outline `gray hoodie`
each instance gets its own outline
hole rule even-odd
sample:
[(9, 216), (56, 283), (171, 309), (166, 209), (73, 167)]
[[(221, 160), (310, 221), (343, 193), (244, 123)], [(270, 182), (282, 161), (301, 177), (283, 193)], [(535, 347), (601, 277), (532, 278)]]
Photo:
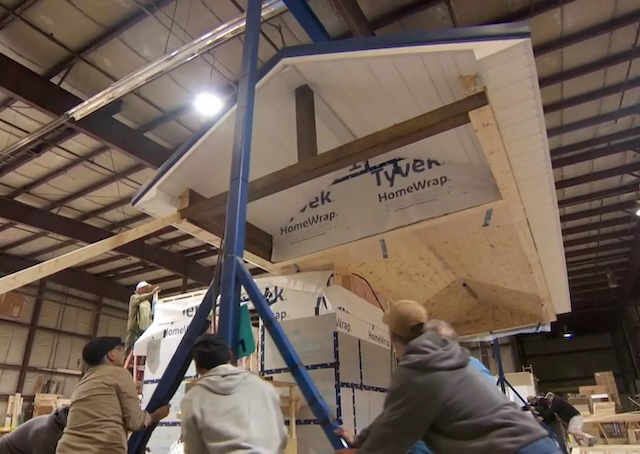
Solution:
[(227, 364), (216, 367), (202, 376), (195, 386), (185, 395), (181, 405), (181, 419), (182, 437), (186, 454), (230, 454), (234, 453), (271, 454), (282, 453), (287, 443), (287, 433), (280, 406), (280, 398), (276, 389), (270, 384), (259, 377), (245, 370)]
[(57, 443), (61, 437), (66, 424), (69, 407), (63, 407), (56, 410), (51, 415), (38, 416), (27, 421), (21, 425), (12, 432), (0, 438), (0, 454), (55, 454)]
[(528, 412), (524, 412), (511, 402), (477, 370), (468, 366), (469, 356), (456, 342), (441, 337), (431, 330), (410, 342), (405, 356), (394, 374), (383, 412), (358, 438), (359, 449), (357, 454), (403, 454), (421, 438), (433, 451), (442, 454), (516, 454), (524, 447), (547, 436), (546, 432), (531, 416)]

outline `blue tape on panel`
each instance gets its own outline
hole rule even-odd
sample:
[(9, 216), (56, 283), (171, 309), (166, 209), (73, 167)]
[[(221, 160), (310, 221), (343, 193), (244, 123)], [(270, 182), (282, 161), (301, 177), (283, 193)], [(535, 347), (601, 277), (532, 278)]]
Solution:
[(388, 258), (388, 252), (385, 240), (381, 238), (380, 243), (382, 255), (383, 258), (386, 259)]
[(493, 210), (494, 209), (490, 208), (486, 210), (484, 219), (482, 227), (486, 227), (490, 225), (491, 220), (493, 212)]

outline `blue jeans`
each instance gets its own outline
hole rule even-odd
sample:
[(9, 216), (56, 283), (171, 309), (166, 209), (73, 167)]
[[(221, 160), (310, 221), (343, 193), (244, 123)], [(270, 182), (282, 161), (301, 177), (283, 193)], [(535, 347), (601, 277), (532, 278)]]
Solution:
[(561, 450), (553, 440), (549, 437), (545, 437), (523, 448), (519, 452), (519, 454), (562, 454)]

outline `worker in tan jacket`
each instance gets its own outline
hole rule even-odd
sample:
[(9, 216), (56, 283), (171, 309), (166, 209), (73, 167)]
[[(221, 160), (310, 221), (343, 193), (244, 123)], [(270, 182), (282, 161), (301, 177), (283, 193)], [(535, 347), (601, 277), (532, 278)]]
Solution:
[(158, 422), (169, 414), (169, 406), (164, 406), (150, 414), (141, 409), (135, 384), (129, 372), (123, 368), (124, 347), (119, 337), (99, 337), (88, 342), (83, 349), (82, 356), (89, 368), (72, 393), (69, 413), (66, 427), (57, 447), (56, 454), (127, 454), (127, 432), (142, 430), (149, 425)]
[(160, 287), (153, 287), (146, 281), (137, 283), (135, 293), (130, 298), (129, 303), (126, 344), (126, 353), (128, 354), (137, 340), (152, 323), (152, 305), (154, 297), (159, 293)]

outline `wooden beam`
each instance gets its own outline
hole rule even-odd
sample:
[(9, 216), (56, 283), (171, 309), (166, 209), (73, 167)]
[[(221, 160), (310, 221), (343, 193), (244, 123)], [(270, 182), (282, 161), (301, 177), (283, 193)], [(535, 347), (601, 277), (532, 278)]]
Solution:
[(169, 225), (178, 223), (181, 219), (180, 213), (162, 219), (159, 219), (87, 246), (78, 249), (68, 253), (0, 278), (0, 294), (6, 293), (52, 275), (97, 256), (110, 251), (118, 247), (144, 237)]
[(329, 0), (338, 14), (342, 19), (353, 36), (358, 37), (368, 37), (375, 36), (374, 30), (359, 6), (356, 0)]
[[(24, 225), (35, 227), (41, 230), (70, 238), (78, 242), (90, 244), (109, 238), (113, 235), (112, 231), (81, 222), (81, 219), (74, 219), (31, 206), (8, 198), (0, 197), (0, 217)], [(213, 276), (211, 270), (192, 259), (186, 257), (180, 252), (175, 252), (163, 249), (161, 244), (149, 244), (142, 239), (125, 244), (115, 250), (132, 257), (138, 258), (146, 262), (180, 275), (188, 275), (189, 278), (206, 285), (210, 282)], [(15, 242), (4, 245), (5, 250), (19, 246)], [(118, 258), (112, 257), (102, 264), (107, 263)], [(135, 217), (126, 221), (133, 223)], [(156, 232), (158, 236), (163, 230)], [(44, 255), (44, 250), (39, 252)], [(63, 246), (67, 242), (62, 242)], [(94, 267), (99, 265), (94, 263)]]
[(316, 126), (314, 93), (308, 85), (303, 85), (296, 88), (295, 93), (296, 128), (297, 136), (297, 143), (298, 163), (312, 158), (318, 155)]
[[(402, 122), (320, 154), (314, 158), (295, 164), (250, 182), (249, 187), (249, 202), (255, 201), (329, 174), (363, 161), (368, 160), (402, 147), (469, 123), (469, 112), (488, 104), (486, 93), (480, 92), (453, 103)], [(225, 212), (228, 194), (228, 192), (191, 204), (181, 211), (185, 219), (212, 219)]]
[[(132, 292), (123, 286), (109, 279), (105, 279), (88, 273), (71, 269), (67, 269), (52, 276), (49, 281), (53, 282), (62, 286), (73, 288), (89, 294), (101, 295), (108, 299), (116, 301), (127, 302)], [(4, 254), (0, 254), (0, 272), (5, 273), (14, 273), (18, 271), (37, 264), (36, 260)]]

